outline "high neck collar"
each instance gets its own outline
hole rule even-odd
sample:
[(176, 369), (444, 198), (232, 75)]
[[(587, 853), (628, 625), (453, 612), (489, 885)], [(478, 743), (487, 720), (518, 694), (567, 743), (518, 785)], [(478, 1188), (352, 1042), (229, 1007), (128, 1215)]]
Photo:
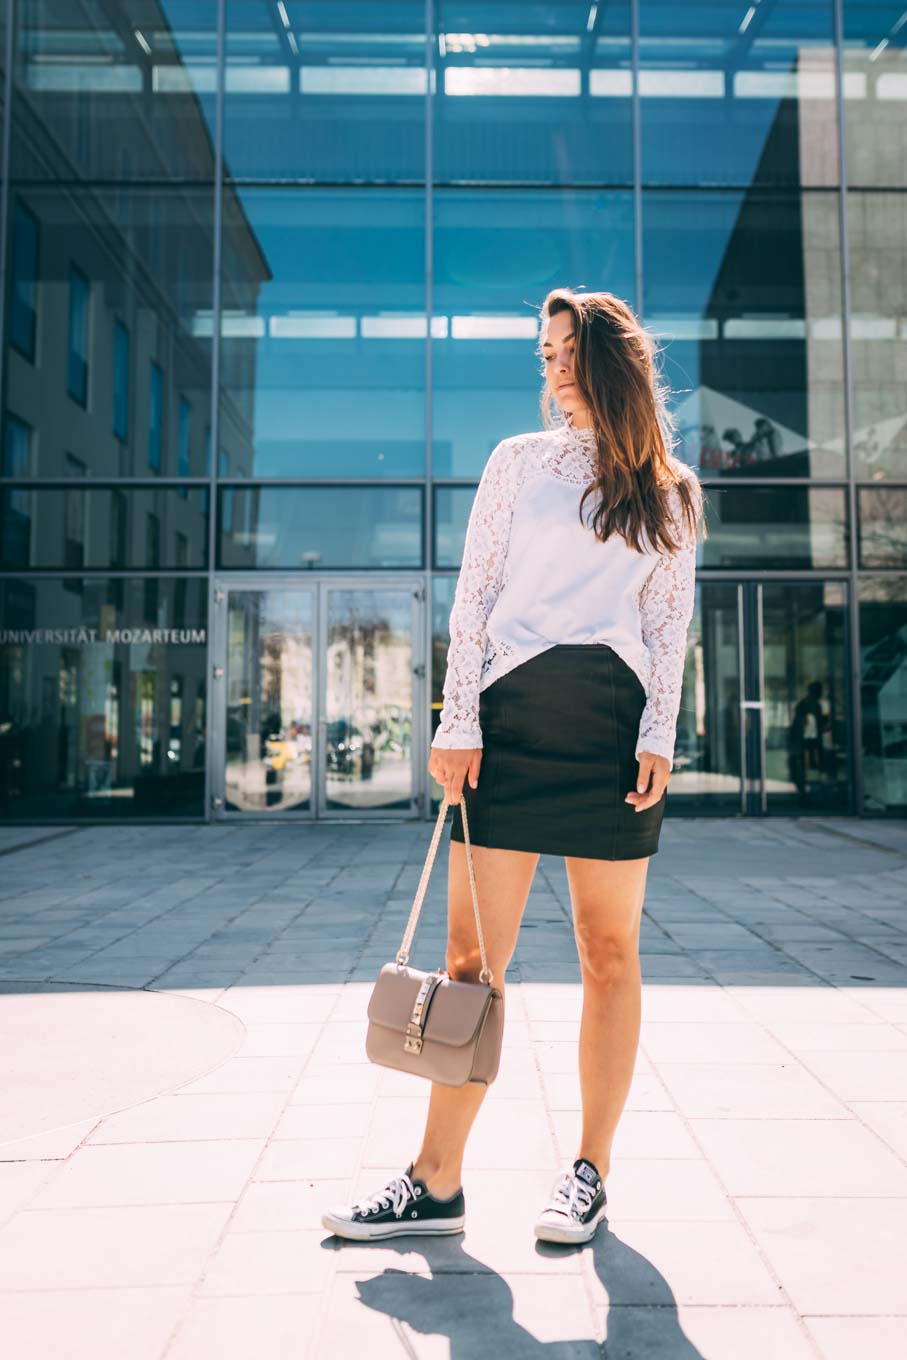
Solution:
[(596, 439), (594, 428), (575, 428), (565, 422), (561, 429), (564, 437), (569, 440), (573, 440), (587, 446), (594, 446)]

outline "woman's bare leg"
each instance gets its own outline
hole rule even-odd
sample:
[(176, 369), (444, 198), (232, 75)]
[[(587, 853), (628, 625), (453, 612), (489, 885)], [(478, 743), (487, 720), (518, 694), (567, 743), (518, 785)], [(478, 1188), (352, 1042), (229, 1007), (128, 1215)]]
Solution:
[[(513, 954), (539, 855), (533, 852), (515, 851), (472, 845), (472, 856), (488, 966), (493, 972), (493, 984), (504, 992), (504, 972)], [(422, 1144), (413, 1166), (413, 1175), (423, 1178), (432, 1194), (445, 1199), (461, 1187), (463, 1157), (468, 1135), (488, 1088), (483, 1084), (470, 1083), (457, 1087), (433, 1082)], [(448, 940), (445, 966), (453, 979), (479, 981), (481, 960), (464, 843), (450, 840), (448, 892)]]
[(579, 1049), (579, 1070), (583, 1109), (582, 1135), (576, 1155), (588, 1158), (598, 1169), (603, 1181), (609, 1172), (613, 1136), (628, 1095), (635, 1064), (641, 1021), (641, 979), (639, 955), (639, 935), (649, 858), (612, 861), (565, 856), (583, 984), (583, 1001)]

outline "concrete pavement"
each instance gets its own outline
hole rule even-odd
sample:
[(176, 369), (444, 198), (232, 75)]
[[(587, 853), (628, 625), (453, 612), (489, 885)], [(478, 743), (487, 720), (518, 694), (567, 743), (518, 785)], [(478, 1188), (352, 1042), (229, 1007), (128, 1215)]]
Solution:
[[(667, 820), (649, 874), (643, 933), (643, 1033), (634, 1083), (615, 1143), (607, 1228), (580, 1251), (535, 1242), (531, 1225), (558, 1169), (575, 1155), (581, 1109), (575, 1062), (581, 995), (563, 859), (542, 856), (508, 979), (507, 1021), (501, 1070), (476, 1120), (464, 1165), (467, 1230), (453, 1239), (343, 1244), (319, 1226), (323, 1205), (377, 1187), (416, 1153), (429, 1086), (367, 1062), (363, 1048), (366, 1002), (379, 966), (397, 950), (429, 842), (430, 826), (4, 828), (0, 837), (0, 1298), (4, 1357), (37, 1360), (62, 1352), (70, 1360), (233, 1360), (240, 1357), (531, 1357), (630, 1360), (840, 1360), (864, 1350), (883, 1360), (907, 1354), (903, 1245), (907, 1228), (907, 823), (846, 820)], [(417, 967), (444, 961), (446, 834), (412, 951)]]

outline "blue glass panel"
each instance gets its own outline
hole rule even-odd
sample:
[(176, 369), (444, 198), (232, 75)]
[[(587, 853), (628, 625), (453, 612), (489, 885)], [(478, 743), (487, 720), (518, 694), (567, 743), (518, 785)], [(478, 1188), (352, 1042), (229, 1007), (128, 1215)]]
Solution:
[(231, 476), (401, 477), (423, 475), (425, 460), (424, 198), (420, 191), (248, 189), (226, 187), (221, 362), (221, 457), (227, 456)]
[(662, 344), (664, 374), (674, 392), (673, 405), (682, 440), (676, 452), (705, 476), (764, 476), (839, 477), (845, 475), (845, 434), (837, 193), (818, 192), (797, 195), (650, 190), (643, 197), (644, 322)]
[(190, 457), (191, 405), (182, 395), (179, 402), (178, 453), (178, 476), (188, 476), (190, 472)]
[[(213, 259), (213, 189), (59, 185), (28, 189), (28, 207), (39, 224), (40, 245), (37, 296), (44, 325), (39, 327), (37, 363), (28, 365), (11, 342), (7, 345), (5, 396), (9, 409), (36, 430), (34, 476), (59, 478), (65, 471), (65, 454), (72, 453), (93, 477), (142, 476), (149, 472), (148, 372), (152, 360), (161, 369), (162, 409), (173, 428), (161, 430), (159, 470), (166, 476), (177, 476), (179, 394), (191, 404), (190, 474), (206, 475), (201, 430), (210, 419)], [(12, 249), (7, 273), (8, 297), (12, 297)], [(151, 467), (157, 468), (158, 449), (153, 447)], [(250, 234), (248, 222), (236, 230)]]
[(88, 328), (89, 290), (88, 281), (78, 268), (71, 265), (69, 272), (69, 309), (68, 332), (67, 393), (82, 406), (87, 405), (88, 371)]
[[(204, 487), (162, 487), (119, 490), (85, 482), (63, 488), (34, 485), (27, 488), (0, 486), (3, 531), (0, 545), (1, 568), (83, 569), (204, 568), (207, 562), (207, 498)], [(32, 524), (36, 527), (30, 543), (24, 526)]]
[(843, 18), (845, 39), (842, 56), (844, 86), (845, 144), (847, 179), (850, 186), (904, 188), (907, 184), (907, 156), (904, 145), (905, 103), (907, 97), (907, 12), (901, 0), (843, 0)]
[(225, 158), (228, 172), (238, 178), (264, 180), (304, 179), (322, 183), (425, 181), (425, 7), (421, 0), (402, 0), (376, 6), (280, 0), (227, 0), (225, 127)]
[(128, 439), (130, 358), (129, 333), (125, 326), (118, 319), (114, 321), (113, 342), (113, 431), (118, 439), (124, 442)]
[(540, 397), (543, 381), (537, 348), (539, 310), (547, 292), (556, 286), (608, 290), (634, 304), (633, 204), (627, 191), (538, 192), (465, 190), (436, 192), (434, 240), (434, 315), (432, 325), (433, 471), (436, 476), (479, 476), (494, 446), (505, 436), (541, 428)]
[(163, 374), (158, 364), (151, 360), (149, 367), (148, 398), (148, 467), (159, 473), (162, 467), (163, 381)]
[(216, 0), (121, 0), (112, 3), (74, 3), (70, 0), (24, 0), (18, 7), (11, 154), (14, 178), (50, 182), (61, 178), (113, 181), (208, 181), (214, 173), (214, 119), (216, 84)]
[(475, 498), (476, 485), (462, 486), (435, 486), (434, 491), (434, 513), (435, 539), (433, 568), (460, 568), (467, 525), (471, 508)]
[(644, 184), (795, 185), (835, 185), (838, 181), (833, 0), (796, 0), (750, 5), (732, 0), (713, 0), (708, 4), (681, 4), (674, 0), (640, 0), (640, 91), (642, 176)]
[(622, 184), (632, 183), (632, 77), (630, 0), (602, 3), (526, 4), (519, 0), (486, 4), (442, 1), (436, 5), (434, 130), (434, 178), (440, 183)]
[(38, 221), (21, 199), (17, 199), (13, 213), (12, 276), (13, 287), (10, 302), (10, 344), (24, 357), (34, 363), (36, 346), (38, 255)]
[(405, 567), (416, 568), (423, 566), (422, 539), (423, 493), (421, 487), (387, 487), (268, 486), (220, 489), (220, 542), (218, 566), (226, 568), (278, 568), (299, 571), (337, 568), (356, 569)]
[[(12, 568), (28, 568), (31, 564), (31, 545), (33, 517), (31, 496), (27, 488), (7, 488), (0, 517), (0, 532), (3, 538), (0, 552)], [(33, 447), (31, 428), (8, 411), (4, 424), (3, 473), (8, 476), (27, 477), (31, 471)]]

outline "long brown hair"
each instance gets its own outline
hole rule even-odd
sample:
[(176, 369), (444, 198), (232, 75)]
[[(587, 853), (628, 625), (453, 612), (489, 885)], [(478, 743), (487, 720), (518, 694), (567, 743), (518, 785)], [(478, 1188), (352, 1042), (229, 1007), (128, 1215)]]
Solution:
[[(591, 527), (602, 542), (615, 532), (623, 534), (627, 544), (642, 552), (641, 530), (644, 526), (654, 550), (674, 552), (681, 546), (671, 532), (674, 520), (669, 496), (676, 487), (689, 530), (695, 535), (700, 524), (706, 537), (701, 488), (697, 478), (686, 476), (669, 463), (669, 447), (674, 441), (674, 425), (666, 404), (668, 391), (657, 365), (658, 348), (627, 303), (609, 292), (577, 293), (566, 287), (550, 290), (542, 304), (539, 355), (547, 321), (562, 310), (573, 314), (574, 344), (573, 382), (591, 414), (598, 455), (595, 479), (584, 491), (579, 508), (581, 522), (586, 498), (599, 490), (602, 502), (593, 515)], [(552, 415), (553, 394), (547, 380), (543, 360), (542, 423), (547, 430), (559, 426)]]

